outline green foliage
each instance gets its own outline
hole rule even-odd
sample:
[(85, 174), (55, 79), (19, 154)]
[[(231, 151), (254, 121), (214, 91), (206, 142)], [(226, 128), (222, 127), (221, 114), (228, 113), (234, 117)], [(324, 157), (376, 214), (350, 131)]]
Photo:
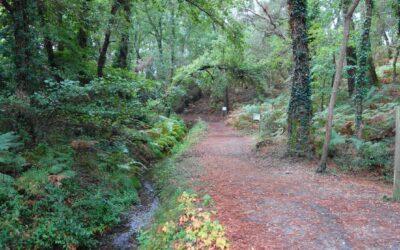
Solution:
[[(36, 139), (41, 142), (31, 148), (23, 148), (16, 135), (9, 132), (0, 136), (1, 176), (0, 200), (1, 200), (0, 232), (1, 236), (0, 247), (23, 248), (69, 248), (80, 247), (93, 248), (97, 246), (96, 236), (107, 231), (110, 227), (118, 223), (122, 212), (138, 201), (137, 190), (141, 187), (140, 176), (147, 168), (146, 164), (150, 161), (168, 154), (177, 143), (183, 139), (187, 132), (184, 122), (176, 117), (166, 117), (158, 115), (164, 110), (152, 104), (161, 98), (159, 83), (133, 75), (115, 76), (94, 80), (85, 85), (75, 81), (66, 80), (59, 83), (48, 81), (45, 89), (37, 92), (29, 97), (29, 104), (12, 95), (1, 100), (7, 108), (1, 111), (7, 114), (7, 122), (21, 125), (21, 132), (33, 125)], [(11, 114), (15, 110), (38, 117), (33, 124), (20, 124), (17, 117)], [(7, 174), (11, 172), (15, 178)], [(74, 140), (81, 142), (73, 144)], [(84, 148), (78, 148), (81, 143)], [(31, 142), (28, 136), (26, 141)]]
[(15, 172), (13, 173), (20, 171), (25, 163), (25, 160), (21, 155), (16, 152), (16, 149), (21, 147), (19, 146), (23, 145), (19, 142), (19, 137), (15, 134), (11, 132), (3, 134), (0, 134), (0, 171), (3, 172)]

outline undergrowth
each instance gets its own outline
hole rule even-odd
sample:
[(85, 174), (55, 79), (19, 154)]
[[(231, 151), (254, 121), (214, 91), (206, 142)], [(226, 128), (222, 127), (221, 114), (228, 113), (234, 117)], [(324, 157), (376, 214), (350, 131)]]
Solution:
[(199, 140), (206, 128), (206, 124), (200, 121), (191, 129), (185, 141), (172, 149), (173, 155), (159, 164), (153, 169), (151, 174), (155, 184), (160, 194), (161, 206), (155, 216), (155, 222), (150, 228), (142, 232), (139, 238), (140, 242), (140, 249), (227, 249), (228, 243), (223, 228), (218, 222), (213, 219), (214, 212), (210, 206), (211, 202), (211, 197), (207, 195), (200, 198), (194, 191), (190, 189), (186, 179), (184, 175), (179, 168), (179, 159), (188, 148)]
[[(393, 178), (394, 136), (394, 107), (399, 104), (398, 100), (392, 97), (396, 88), (394, 85), (387, 85), (379, 89), (373, 87), (366, 95), (365, 102), (365, 108), (363, 117), (364, 121), (364, 127), (361, 139), (356, 137), (355, 132), (353, 103), (349, 100), (340, 99), (335, 108), (334, 124), (332, 134), (332, 138), (329, 147), (330, 157), (338, 166), (340, 170), (353, 172), (368, 171), (373, 171), (379, 173), (384, 179), (389, 181)], [(261, 115), (259, 138), (260, 144), (274, 142), (285, 143), (286, 138), (287, 104), (288, 97), (287, 94), (282, 94), (277, 97), (258, 104), (247, 105), (233, 112), (228, 119), (228, 123), (239, 130), (251, 130), (255, 131), (257, 128), (252, 121), (252, 115), (259, 112)], [(326, 105), (321, 111), (321, 107), (314, 106), (314, 116), (312, 124), (313, 146), (316, 158), (320, 156), (324, 140), (327, 112)], [(342, 91), (339, 94), (340, 98), (348, 94)]]
[(0, 249), (55, 249), (96, 248), (98, 244), (97, 238), (119, 222), (121, 213), (138, 202), (139, 177), (148, 170), (150, 163), (160, 160), (171, 153), (172, 148), (182, 140), (187, 132), (184, 122), (176, 116), (164, 117), (162, 108), (154, 103), (161, 98), (158, 93), (159, 83), (134, 76), (129, 78), (115, 77), (96, 79), (85, 85), (68, 80), (59, 83), (48, 82), (49, 87), (30, 96), (22, 101), (10, 95), (6, 98), (0, 98), (0, 163)]

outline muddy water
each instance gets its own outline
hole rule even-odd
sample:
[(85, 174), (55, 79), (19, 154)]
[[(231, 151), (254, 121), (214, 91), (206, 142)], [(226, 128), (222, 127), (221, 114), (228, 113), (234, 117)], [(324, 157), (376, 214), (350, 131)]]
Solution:
[(123, 250), (134, 249), (138, 249), (138, 244), (136, 239), (139, 231), (150, 223), (155, 212), (159, 205), (159, 201), (156, 195), (153, 187), (151, 183), (145, 180), (142, 184), (142, 188), (139, 194), (140, 199), (141, 203), (137, 206), (134, 206), (132, 210), (126, 213), (123, 217), (121, 225), (117, 226), (111, 233), (103, 238), (100, 249), (106, 249), (104, 250), (113, 249)]

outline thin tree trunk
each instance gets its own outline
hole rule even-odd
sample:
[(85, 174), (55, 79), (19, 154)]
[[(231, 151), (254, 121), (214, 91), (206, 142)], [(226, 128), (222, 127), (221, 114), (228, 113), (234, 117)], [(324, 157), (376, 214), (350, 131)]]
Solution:
[(37, 1), (38, 11), (38, 13), (40, 17), (40, 21), (42, 28), (43, 30), (44, 28), (44, 47), (46, 51), (47, 56), (49, 65), (52, 67), (56, 67), (55, 58), (53, 47), (53, 44), (50, 38), (46, 33), (46, 16), (45, 18), (46, 12), (46, 7), (44, 2), (42, 1), (44, 0), (39, 0), (41, 1)]
[(227, 86), (229, 85), (225, 86), (224, 93), (224, 105), (227, 109), (227, 113), (229, 113), (230, 109), (229, 93), (229, 86)]
[(396, 123), (395, 121), (396, 126), (395, 145), (395, 153), (394, 168), (394, 172), (393, 193), (393, 199), (396, 201), (400, 201), (400, 107), (396, 107), (395, 113), (396, 117), (395, 116)]
[(307, 157), (311, 156), (310, 129), (312, 114), (310, 79), (309, 57), (307, 19), (307, 0), (288, 0), (288, 8), (290, 16), (289, 22), (291, 31), (292, 43), (294, 66), (294, 70), (292, 82), (291, 97), (288, 110), (288, 155), (297, 156)]
[(175, 15), (175, 8), (176, 7), (172, 6), (173, 7), (171, 11), (171, 42), (170, 46), (171, 52), (170, 64), (171, 62), (170, 69), (170, 77), (172, 81), (172, 79), (174, 75), (175, 66), (176, 62), (175, 49), (176, 34)]
[(382, 35), (384, 39), (385, 43), (386, 47), (387, 45), (388, 53), (388, 58), (391, 59), (392, 59), (393, 54), (391, 49), (390, 46), (390, 41), (387, 35), (385, 30), (383, 29), (382, 31)]
[(111, 15), (108, 26), (105, 33), (104, 40), (100, 53), (98, 60), (97, 67), (97, 73), (98, 77), (103, 77), (103, 71), (105, 66), (107, 54), (107, 51), (110, 43), (111, 31), (113, 25), (115, 21), (115, 15), (119, 7), (121, 1), (115, 0), (111, 8)]
[(334, 109), (337, 93), (339, 87), (343, 69), (344, 65), (344, 61), (346, 57), (346, 50), (349, 38), (349, 34), (350, 26), (353, 14), (360, 1), (361, 0), (354, 0), (354, 1), (348, 10), (344, 20), (343, 37), (340, 53), (339, 59), (337, 63), (335, 78), (328, 109), (328, 114), (326, 126), (326, 132), (324, 144), (323, 146), (321, 159), (317, 171), (318, 173), (322, 173), (326, 171), (326, 167), (329, 147), (330, 142), (333, 123)]
[(393, 59), (393, 83), (396, 83), (397, 81), (397, 64), (398, 58), (400, 54), (400, 47), (397, 47), (396, 49), (396, 53)]
[(140, 53), (141, 39), (140, 31), (140, 27), (138, 23), (136, 23), (135, 26), (134, 35), (134, 39), (133, 43), (136, 56), (136, 63), (138, 64), (140, 60), (142, 57)]
[[(334, 69), (336, 72), (336, 56), (337, 55), (333, 54), (333, 58), (332, 59)], [(335, 73), (332, 74), (331, 83), (331, 87), (333, 87), (335, 77)]]
[[(62, 27), (63, 25), (63, 16), (61, 11), (57, 13), (57, 23), (59, 27)], [(58, 42), (57, 40), (57, 50), (61, 52), (64, 51), (65, 47), (65, 45), (63, 41), (59, 40)]]

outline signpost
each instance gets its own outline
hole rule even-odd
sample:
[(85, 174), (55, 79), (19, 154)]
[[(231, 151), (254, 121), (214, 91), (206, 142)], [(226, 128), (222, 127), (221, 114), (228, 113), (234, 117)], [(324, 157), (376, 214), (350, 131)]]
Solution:
[(258, 123), (261, 119), (261, 114), (255, 113), (253, 113), (253, 121), (258, 121)]
[(257, 113), (253, 113), (252, 120), (254, 122), (258, 122), (259, 124), (258, 128), (259, 132), (260, 135), (261, 123), (261, 114)]
[(227, 107), (223, 106), (225, 107), (222, 107), (222, 115), (225, 116), (227, 115)]

